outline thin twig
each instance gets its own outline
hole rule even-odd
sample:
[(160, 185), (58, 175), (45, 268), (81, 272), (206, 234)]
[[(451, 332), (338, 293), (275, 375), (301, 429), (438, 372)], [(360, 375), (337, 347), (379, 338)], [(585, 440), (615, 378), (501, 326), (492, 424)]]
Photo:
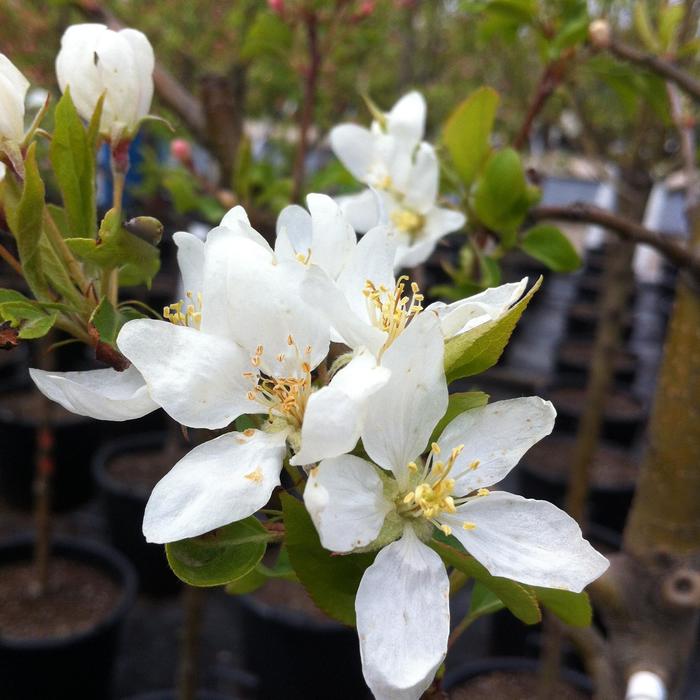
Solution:
[(0, 244), (0, 256), (16, 273), (22, 277), (24, 277), (23, 271), (21, 266), (19, 262), (4, 246)]
[(638, 223), (595, 206), (583, 203), (575, 203), (567, 206), (539, 206), (530, 210), (530, 216), (534, 221), (549, 220), (555, 220), (596, 224), (616, 233), (621, 237), (639, 244), (645, 244), (654, 248), (666, 256), (669, 260), (680, 268), (687, 269), (700, 277), (700, 257), (686, 249), (683, 245), (675, 242), (672, 234), (651, 230)]

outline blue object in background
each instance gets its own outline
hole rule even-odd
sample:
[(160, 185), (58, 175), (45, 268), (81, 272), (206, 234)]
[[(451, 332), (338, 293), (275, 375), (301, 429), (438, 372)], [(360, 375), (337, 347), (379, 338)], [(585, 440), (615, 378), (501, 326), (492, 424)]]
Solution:
[[(110, 161), (110, 146), (106, 143), (99, 148), (97, 160), (97, 205), (100, 210), (105, 211), (112, 207), (113, 189)], [(129, 192), (131, 187), (139, 185), (142, 181), (141, 166), (144, 159), (142, 148), (144, 139), (140, 131), (130, 144), (129, 151), (130, 166), (126, 179), (123, 205), (127, 210), (132, 201)]]

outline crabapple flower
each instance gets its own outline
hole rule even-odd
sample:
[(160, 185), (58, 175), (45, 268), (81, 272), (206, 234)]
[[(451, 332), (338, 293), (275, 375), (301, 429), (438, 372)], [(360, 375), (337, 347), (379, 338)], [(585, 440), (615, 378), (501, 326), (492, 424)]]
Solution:
[(487, 487), (503, 479), (530, 447), (552, 431), (555, 415), (552, 405), (536, 397), (502, 401), (462, 413), (450, 422), (423, 461), (420, 457), (447, 401), (445, 381), (441, 375), (442, 347), (431, 344), (425, 357), (405, 346), (413, 324), (386, 353), (386, 360), (395, 365), (389, 382), (375, 394), (362, 438), (371, 462), (351, 454), (324, 460), (311, 472), (303, 498), (325, 548), (337, 552), (381, 548), (374, 562), (364, 573), (355, 600), (357, 623), (364, 677), (377, 700), (414, 700), (422, 695), (446, 655), (449, 626), (449, 580), (440, 557), (426, 544), (437, 528), (454, 538), (494, 576), (501, 576), (532, 585), (579, 591), (604, 572), (609, 563), (584, 540), (576, 522), (552, 504), (497, 491), (490, 492)]
[(278, 217), (276, 229), (275, 253), (279, 259), (295, 259), (306, 264), (312, 263), (320, 267), (333, 279), (337, 278), (355, 249), (357, 238), (354, 230), (343, 214), (338, 204), (331, 198), (326, 195), (312, 193), (306, 196), (308, 211), (299, 205), (291, 205), (284, 208)]
[(69, 86), (72, 99), (79, 114), (87, 121), (91, 118), (101, 95), (105, 95), (99, 133), (114, 146), (122, 140), (131, 138), (137, 130), (142, 119), (148, 115), (153, 95), (154, 54), (150, 42), (142, 32), (130, 28), (114, 31), (101, 24), (87, 24), (70, 25), (61, 38), (61, 48), (56, 59), (56, 72), (59, 85), (63, 92)]
[(167, 321), (140, 319), (126, 323), (117, 338), (117, 346), (143, 376), (153, 399), (184, 426), (223, 429), (242, 414), (268, 414), (264, 430), (232, 431), (193, 449), (156, 485), (147, 505), (143, 527), (147, 540), (160, 543), (192, 537), (253, 514), (266, 503), (279, 482), (283, 459), (289, 448), (307, 463), (346, 452), (355, 446), (362, 426), (362, 414), (354, 408), (353, 398), (374, 391), (384, 380), (385, 370), (364, 371), (368, 358), (361, 354), (335, 375), (329, 385), (316, 391), (311, 372), (325, 359), (329, 344), (328, 324), (301, 299), (300, 285), (309, 268), (295, 259), (278, 258), (249, 222), (239, 206), (225, 216), (221, 225), (210, 232), (205, 243), (188, 234), (180, 233), (181, 265), (188, 301), (172, 305), (165, 314)]
[[(326, 316), (338, 339), (355, 350), (366, 348), (380, 364), (384, 353), (423, 309), (423, 296), (415, 283), (410, 283), (407, 276), (394, 277), (393, 266), (396, 247), (396, 235), (381, 227), (376, 227), (364, 235), (351, 253), (338, 277), (334, 280), (321, 269), (311, 268), (302, 291), (309, 304)], [(439, 302), (431, 304), (426, 310), (434, 311), (440, 319), (440, 328), (446, 340), (484, 323), (500, 318), (523, 294), (528, 281), (526, 277), (519, 282), (502, 285), (450, 304)]]
[(341, 206), (356, 230), (365, 232), (385, 219), (398, 236), (395, 264), (397, 268), (414, 266), (427, 259), (440, 238), (464, 226), (465, 218), (461, 212), (437, 206), (439, 179), (439, 163), (433, 147), (422, 140), (425, 120), (425, 102), (419, 93), (413, 92), (401, 98), (391, 111), (375, 120), (370, 129), (351, 124), (342, 124), (331, 130), (330, 139), (333, 150), (344, 165), (358, 180), (372, 188), (359, 194), (340, 198)]
[(24, 76), (4, 54), (0, 53), (0, 155), (5, 154), (17, 172), (23, 173), (23, 165), (20, 146), (24, 138), (25, 97), (30, 84)]

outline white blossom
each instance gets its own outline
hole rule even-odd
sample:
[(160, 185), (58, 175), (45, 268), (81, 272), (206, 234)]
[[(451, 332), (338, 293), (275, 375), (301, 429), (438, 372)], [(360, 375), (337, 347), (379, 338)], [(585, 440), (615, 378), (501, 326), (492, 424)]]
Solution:
[(535, 397), (503, 401), (462, 413), (449, 423), (424, 460), (420, 457), (448, 401), (442, 365), (442, 348), (430, 332), (430, 323), (439, 323), (432, 312), (423, 314), (415, 321), (387, 351), (384, 362), (391, 368), (391, 379), (374, 395), (362, 435), (364, 447), (371, 461), (350, 455), (324, 460), (312, 471), (303, 497), (325, 548), (339, 553), (382, 547), (373, 564), (365, 571), (356, 596), (357, 625), (365, 679), (378, 700), (415, 700), (426, 689), (445, 656), (449, 629), (449, 579), (439, 556), (426, 544), (436, 528), (456, 538), (465, 550), (483, 564), (492, 575), (506, 577), (526, 584), (579, 591), (603, 572), (609, 563), (582, 538), (578, 524), (552, 504), (497, 491), (489, 492), (488, 487), (502, 480), (530, 447), (552, 430), (555, 412), (551, 404)]
[(25, 98), (30, 84), (24, 76), (4, 54), (0, 53), (0, 155), (5, 154), (19, 174), (23, 172), (22, 156), (19, 149), (24, 137)]
[(428, 258), (440, 238), (464, 225), (466, 217), (460, 212), (437, 205), (439, 182), (439, 163), (433, 147), (422, 140), (425, 120), (425, 103), (420, 93), (412, 92), (400, 99), (390, 112), (374, 121), (370, 129), (351, 124), (342, 124), (331, 130), (330, 139), (333, 150), (346, 167), (358, 180), (371, 188), (359, 194), (340, 198), (341, 206), (356, 230), (365, 232), (379, 223), (387, 223), (398, 236), (395, 263), (396, 268), (415, 266)]
[(130, 28), (114, 31), (101, 24), (79, 24), (68, 27), (61, 40), (61, 48), (56, 59), (56, 72), (59, 85), (63, 92), (69, 86), (72, 99), (79, 114), (87, 121), (91, 118), (101, 94), (105, 94), (99, 132), (115, 146), (120, 140), (132, 137), (138, 129), (140, 122), (149, 112), (153, 94), (154, 53), (150, 43), (144, 33)]

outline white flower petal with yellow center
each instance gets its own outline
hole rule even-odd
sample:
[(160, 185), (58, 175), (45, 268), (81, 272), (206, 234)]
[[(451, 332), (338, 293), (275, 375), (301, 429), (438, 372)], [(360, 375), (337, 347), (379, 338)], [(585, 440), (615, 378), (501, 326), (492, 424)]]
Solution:
[(146, 506), (143, 525), (143, 531), (147, 541), (161, 544), (197, 536), (249, 516), (266, 504), (275, 486), (279, 485), (281, 464), (286, 449), (284, 433), (268, 433), (250, 429), (242, 433), (232, 432), (197, 446), (181, 459), (155, 487)]
[[(437, 528), (454, 537), (495, 576), (505, 576), (528, 584), (579, 591), (604, 572), (609, 563), (582, 538), (580, 528), (567, 514), (550, 504), (484, 488), (503, 478), (533, 444), (551, 432), (556, 414), (551, 404), (535, 397), (499, 402), (465, 412), (451, 422), (423, 461), (419, 457), (440, 415), (435, 408), (441, 400), (436, 386), (421, 399), (415, 389), (431, 385), (429, 377), (441, 367), (442, 355), (426, 358), (434, 371), (406, 363), (404, 377), (393, 367), (391, 380), (375, 394), (372, 404), (377, 408), (367, 419), (362, 437), (365, 448), (375, 463), (349, 455), (322, 461), (310, 474), (303, 498), (324, 547), (342, 553), (388, 541), (364, 575), (355, 602), (365, 678), (376, 698), (418, 699), (445, 656), (449, 626), (447, 575), (436, 554), (425, 543)], [(400, 340), (387, 352), (389, 361)], [(417, 380), (410, 375), (416, 370), (421, 375)]]
[(331, 198), (325, 195), (312, 193), (307, 196), (308, 211), (297, 205), (291, 205), (285, 208), (278, 217), (275, 250), (278, 259), (294, 259), (319, 266), (334, 280), (338, 277), (357, 244), (357, 238), (354, 230), (346, 219), (337, 203)]
[[(22, 174), (23, 170), (22, 155), (20, 145), (24, 138), (25, 99), (30, 84), (24, 76), (4, 54), (0, 53), (0, 154), (5, 154), (17, 172)], [(4, 175), (4, 170), (0, 175), (0, 181)]]

